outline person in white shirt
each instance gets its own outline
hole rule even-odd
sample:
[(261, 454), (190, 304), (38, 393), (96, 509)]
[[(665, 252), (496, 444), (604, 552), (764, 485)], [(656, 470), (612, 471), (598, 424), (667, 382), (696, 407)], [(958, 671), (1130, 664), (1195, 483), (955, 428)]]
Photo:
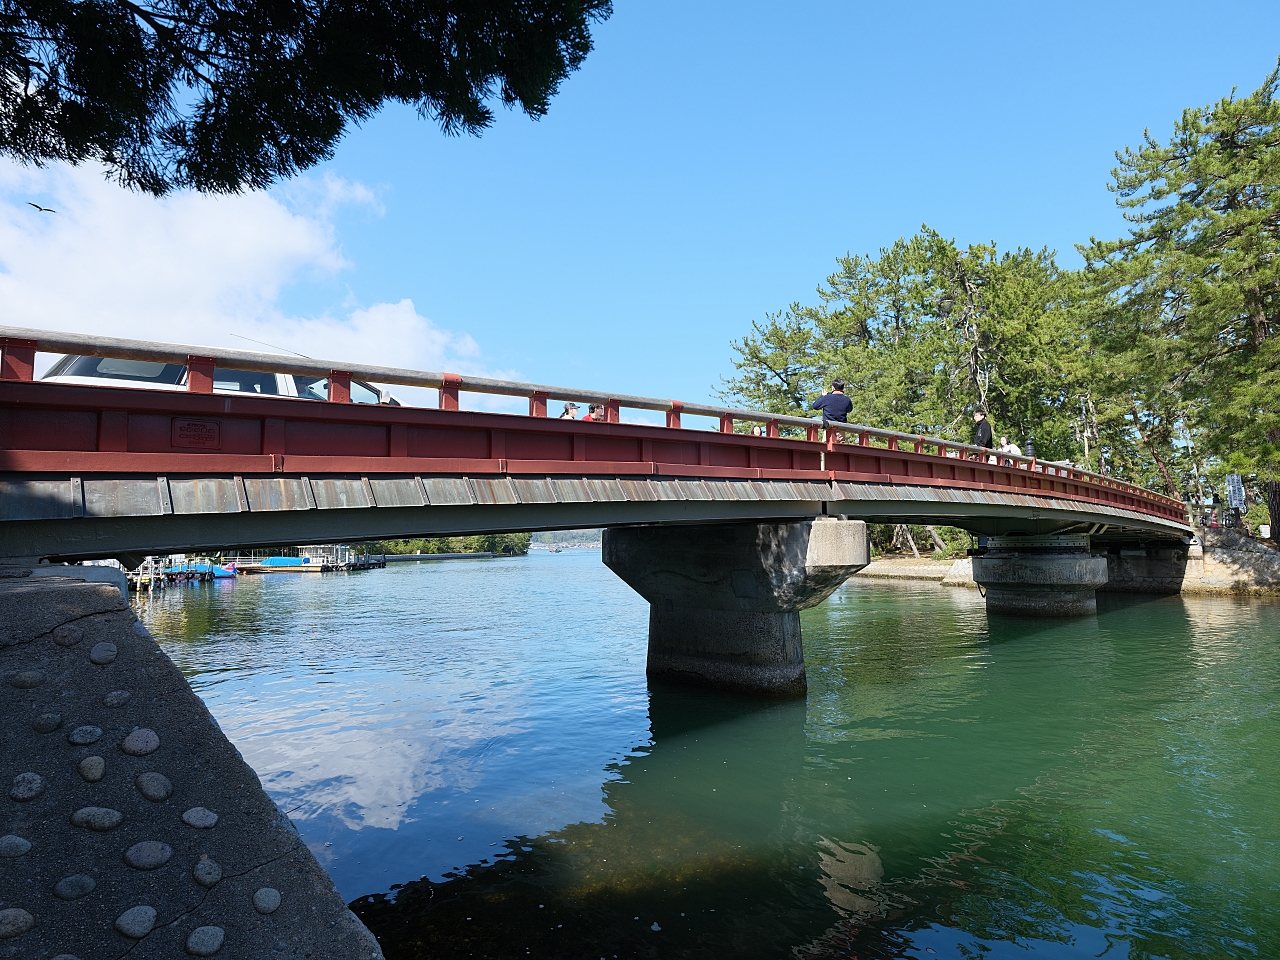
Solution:
[[(1001, 436), (998, 450), (1002, 453), (1020, 457), (1022, 456), (1022, 451), (1018, 445), (1011, 442), (1007, 436)], [(1003, 461), (1003, 465), (1008, 466), (1013, 466), (1013, 461), (1007, 459)]]

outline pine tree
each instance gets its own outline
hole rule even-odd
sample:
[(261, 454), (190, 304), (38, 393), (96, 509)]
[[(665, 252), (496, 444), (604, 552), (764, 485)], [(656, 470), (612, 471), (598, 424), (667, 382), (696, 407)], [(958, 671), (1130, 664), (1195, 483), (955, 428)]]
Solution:
[(1141, 148), (1120, 151), (1111, 187), (1132, 226), (1128, 237), (1080, 247), (1103, 305), (1094, 328), (1097, 342), (1134, 398), (1133, 424), (1165, 436), (1151, 441), (1156, 458), (1183, 419), (1202, 435), (1208, 452), (1230, 467), (1269, 481), (1274, 524), (1280, 517), (1280, 325), (1280, 65), (1253, 94), (1238, 99), (1234, 92), (1216, 104), (1184, 111), (1167, 145), (1146, 132)]

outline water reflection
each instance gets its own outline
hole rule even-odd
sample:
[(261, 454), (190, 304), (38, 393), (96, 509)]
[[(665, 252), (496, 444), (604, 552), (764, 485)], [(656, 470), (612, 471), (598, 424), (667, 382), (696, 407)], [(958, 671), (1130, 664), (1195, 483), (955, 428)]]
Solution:
[(189, 593), (146, 614), (212, 709), (382, 941), (387, 956), (824, 957), (1250, 957), (1280, 955), (1280, 923), (1272, 907), (1280, 869), (1274, 826), (1280, 793), (1280, 639), (1270, 620), (1275, 604), (1103, 597), (1098, 616), (1067, 622), (987, 616), (977, 592), (853, 582), (803, 618), (811, 689), (806, 702), (765, 704), (646, 684), (643, 673), (646, 608), (590, 555), (558, 556), (487, 566), (461, 564), (327, 581), (327, 586), (273, 585)]

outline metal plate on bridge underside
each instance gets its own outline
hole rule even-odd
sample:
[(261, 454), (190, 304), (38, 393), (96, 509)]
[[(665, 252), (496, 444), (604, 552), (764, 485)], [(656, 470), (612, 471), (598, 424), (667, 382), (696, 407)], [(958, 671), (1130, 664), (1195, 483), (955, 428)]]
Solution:
[(426, 491), (428, 501), (431, 505), (454, 506), (461, 505), (468, 506), (475, 503), (471, 487), (464, 478), (432, 478), (423, 480), (423, 485)]
[(427, 501), (417, 477), (394, 479), (371, 479), (370, 481), (377, 507), (418, 507), (426, 505)]
[(358, 478), (312, 478), (310, 482), (317, 509), (337, 509), (366, 508), (372, 506), (366, 493), (362, 480)]
[(307, 481), (303, 478), (255, 478), (245, 477), (244, 482), (250, 512), (289, 511), (314, 509), (314, 504)]
[(677, 499), (690, 500), (709, 500), (713, 498), (709, 491), (704, 487), (701, 480), (695, 479), (677, 479), (675, 483), (676, 489), (680, 495)]
[(159, 483), (156, 478), (141, 479), (84, 480), (85, 516), (92, 517), (156, 516), (164, 513)]
[(82, 516), (84, 511), (83, 492), (78, 481), (68, 480), (0, 482), (0, 520), (27, 520), (68, 519)]
[(590, 490), (578, 480), (554, 478), (550, 482), (552, 490), (556, 498), (557, 502), (566, 503), (591, 502)]
[(602, 479), (592, 478), (584, 481), (590, 494), (590, 500), (594, 502), (623, 502), (627, 501), (627, 496), (619, 481), (615, 479)]
[(512, 482), (520, 503), (525, 504), (553, 504), (557, 502), (555, 492), (550, 478), (513, 478)]
[(470, 478), (470, 482), (473, 489), (477, 503), (483, 505), (507, 505), (516, 504), (520, 502), (511, 479), (506, 477), (497, 478)]
[(168, 481), (173, 512), (180, 515), (233, 513), (240, 512), (240, 505), (234, 480), (221, 478), (177, 479)]

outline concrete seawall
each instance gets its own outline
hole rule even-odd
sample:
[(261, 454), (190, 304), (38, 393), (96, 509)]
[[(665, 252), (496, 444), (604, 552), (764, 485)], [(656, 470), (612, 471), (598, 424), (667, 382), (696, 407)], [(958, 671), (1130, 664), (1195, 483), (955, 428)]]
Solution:
[(0, 956), (92, 960), (215, 955), (240, 960), (301, 957), (376, 960), (382, 956), (374, 938), (350, 912), (329, 878), (182, 675), (130, 610), (116, 586), (53, 576), (33, 578), (12, 570), (0, 575), (0, 723), (4, 732), (0, 833)]
[[(1127, 550), (1105, 554), (1108, 564), (1108, 583), (1100, 588), (1103, 592), (1235, 596), (1280, 597), (1280, 551), (1260, 542), (1227, 530), (1204, 530), (1200, 532), (1201, 543), (1187, 547)], [(872, 562), (856, 576), (883, 580), (939, 582), (942, 586), (977, 588), (970, 559), (936, 562), (921, 558), (881, 557)]]

